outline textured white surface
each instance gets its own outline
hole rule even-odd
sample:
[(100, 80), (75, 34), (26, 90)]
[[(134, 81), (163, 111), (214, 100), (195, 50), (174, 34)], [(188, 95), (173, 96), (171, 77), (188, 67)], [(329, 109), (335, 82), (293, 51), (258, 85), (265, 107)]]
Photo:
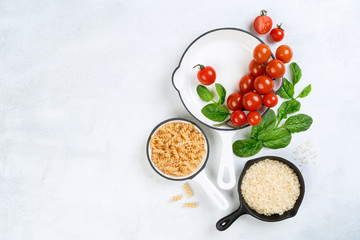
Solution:
[[(360, 35), (358, 30), (360, 2), (355, 0), (339, 1), (266, 1), (229, 1), (225, 3), (204, 1), (119, 1), (109, 0), (87, 1), (20, 1), (1, 0), (0, 5), (0, 240), (81, 239), (260, 239), (268, 238), (289, 239), (359, 239), (360, 220), (359, 213), (360, 187), (358, 149), (360, 141), (358, 95), (360, 87), (358, 76), (360, 48), (358, 42)], [(295, 147), (309, 139), (317, 153), (316, 163), (303, 166), (306, 188), (305, 199), (296, 217), (282, 222), (274, 223), (261, 222), (247, 215), (241, 217), (226, 232), (217, 232), (215, 222), (238, 207), (237, 193), (235, 189), (224, 193), (231, 203), (231, 209), (222, 212), (210, 203), (197, 185), (190, 182), (200, 206), (195, 209), (183, 209), (180, 203), (169, 203), (170, 197), (183, 191), (181, 182), (172, 182), (161, 178), (150, 168), (145, 155), (146, 140), (153, 127), (162, 120), (173, 117), (191, 118), (182, 105), (171, 83), (171, 75), (187, 45), (197, 36), (211, 29), (222, 27), (235, 27), (249, 29), (254, 18), (264, 7), (276, 23), (282, 22), (287, 34), (282, 43), (292, 45), (294, 52), (294, 61), (298, 62), (303, 71), (303, 78), (297, 90), (311, 82), (314, 90), (302, 103), (302, 111), (314, 117), (314, 123), (309, 131), (294, 135), (290, 147), (278, 150), (262, 150), (259, 156), (273, 154), (293, 160)], [(217, 166), (218, 140), (216, 133), (204, 127), (209, 138), (211, 151), (207, 172), (215, 183)], [(237, 177), (246, 159), (235, 158)], [(246, 130), (238, 134), (236, 139), (248, 134)], [(273, 50), (279, 44), (270, 44)]]

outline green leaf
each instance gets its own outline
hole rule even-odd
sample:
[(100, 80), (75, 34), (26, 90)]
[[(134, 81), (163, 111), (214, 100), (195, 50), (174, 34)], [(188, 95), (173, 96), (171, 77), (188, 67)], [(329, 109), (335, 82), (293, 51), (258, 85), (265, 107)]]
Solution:
[(251, 132), (251, 138), (256, 140), (260, 140), (262, 139), (270, 132), (275, 128), (276, 120), (275, 112), (271, 109), (269, 109), (267, 113), (262, 117), (261, 122), (257, 125), (252, 127)]
[(294, 85), (289, 81), (285, 78), (284, 77), (284, 82), (282, 88), (290, 98), (293, 98), (294, 94)]
[(225, 102), (226, 92), (225, 88), (221, 85), (222, 84), (217, 83), (215, 85), (217, 93), (218, 93), (219, 97), (219, 102), (217, 103), (222, 104)]
[(300, 67), (294, 62), (293, 61), (290, 65), (292, 73), (292, 80), (294, 85), (299, 82), (300, 78), (302, 77), (302, 73)]
[(214, 96), (213, 95), (206, 87), (202, 85), (198, 85), (196, 90), (199, 96), (203, 101), (208, 102), (212, 100), (213, 100)]
[(313, 119), (309, 116), (305, 114), (297, 114), (297, 115), (289, 117), (286, 121), (284, 125), (281, 127), (285, 127), (286, 128), (292, 133), (300, 132), (305, 131), (310, 128), (311, 124), (312, 126)]
[(218, 103), (211, 103), (202, 108), (201, 112), (202, 112), (204, 116), (213, 121), (217, 122), (221, 122), (225, 120), (229, 114), (229, 112), (227, 108), (225, 106), (217, 104)]
[(262, 146), (262, 142), (257, 140), (251, 139), (246, 139), (242, 140), (238, 140), (233, 143), (233, 151), (236, 156), (243, 157), (248, 157), (252, 156), (256, 154), (261, 150)]
[(282, 103), (278, 109), (278, 111), (277, 116), (280, 122), (283, 119), (287, 118), (287, 114), (295, 113), (296, 112), (300, 110), (300, 102), (294, 99), (290, 100), (289, 100)]
[(277, 129), (268, 134), (263, 140), (263, 145), (269, 148), (275, 149), (282, 148), (288, 146), (291, 140), (291, 134), (288, 130), (284, 128), (279, 128), (281, 129)]
[(297, 98), (301, 97), (299, 98), (305, 98), (307, 95), (308, 97), (308, 95), (311, 91), (311, 84), (308, 85), (308, 86), (304, 88), (300, 94), (299, 94)]
[(287, 94), (283, 88), (283, 86), (277, 93), (279, 96), (285, 99), (291, 99), (291, 97)]

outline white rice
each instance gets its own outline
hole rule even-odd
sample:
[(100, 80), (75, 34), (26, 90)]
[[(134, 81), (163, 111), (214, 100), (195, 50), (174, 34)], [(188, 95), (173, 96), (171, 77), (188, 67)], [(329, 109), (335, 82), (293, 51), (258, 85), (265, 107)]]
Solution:
[(263, 214), (269, 216), (275, 214), (282, 215), (284, 212), (293, 208), (300, 194), (300, 184), (297, 176), (293, 169), (292, 169), (287, 165), (281, 162), (274, 160), (266, 159), (252, 165), (246, 172), (241, 183), (241, 191), (243, 198), (249, 206), (251, 208), (260, 214)]

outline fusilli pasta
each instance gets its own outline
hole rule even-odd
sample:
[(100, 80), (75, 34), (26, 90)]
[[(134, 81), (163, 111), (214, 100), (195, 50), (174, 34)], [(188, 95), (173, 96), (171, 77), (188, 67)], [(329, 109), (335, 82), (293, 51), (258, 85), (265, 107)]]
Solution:
[(177, 177), (187, 176), (194, 172), (203, 160), (206, 154), (205, 145), (205, 139), (202, 133), (194, 127), (194, 125), (190, 123), (176, 122), (172, 122), (163, 124), (151, 138), (150, 142), (151, 154), (151, 160), (158, 169), (165, 174)]

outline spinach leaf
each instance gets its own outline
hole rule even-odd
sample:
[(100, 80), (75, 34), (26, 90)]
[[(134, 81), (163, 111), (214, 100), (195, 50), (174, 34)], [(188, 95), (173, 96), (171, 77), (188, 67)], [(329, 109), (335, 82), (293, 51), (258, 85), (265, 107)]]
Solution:
[(294, 62), (293, 61), (290, 65), (292, 73), (292, 77), (293, 83), (294, 85), (299, 82), (300, 78), (302, 77), (302, 73), (300, 67)]
[(287, 129), (281, 128), (279, 129), (277, 129), (269, 133), (263, 140), (263, 145), (269, 148), (275, 149), (282, 148), (286, 147), (290, 143), (291, 139), (291, 134)]
[(217, 83), (215, 85), (217, 93), (218, 93), (219, 97), (219, 102), (217, 103), (222, 104), (225, 102), (226, 92), (225, 88), (221, 85), (222, 84)]
[(285, 92), (290, 98), (293, 98), (294, 94), (294, 85), (289, 81), (285, 78), (284, 77), (284, 82), (282, 88)]
[(286, 101), (282, 103), (278, 109), (277, 118), (278, 116), (279, 122), (283, 119), (287, 118), (287, 114), (289, 114), (294, 113), (300, 110), (300, 102), (294, 99), (293, 99)]
[(246, 139), (242, 140), (238, 140), (233, 143), (233, 150), (234, 154), (240, 157), (248, 157), (252, 156), (256, 154), (261, 150), (262, 146), (262, 142), (257, 140), (251, 139)]
[(275, 112), (271, 109), (269, 109), (267, 113), (262, 117), (261, 122), (257, 125), (252, 127), (251, 134), (251, 138), (256, 140), (260, 140), (262, 139), (270, 132), (275, 128), (276, 120)]
[(301, 93), (299, 94), (297, 98), (301, 97), (299, 98), (305, 98), (307, 95), (308, 97), (308, 95), (311, 91), (311, 84), (309, 85), (303, 89)]
[(198, 85), (196, 90), (199, 96), (203, 101), (208, 102), (212, 100), (213, 100), (214, 96), (213, 95), (206, 87), (202, 85)]
[(297, 114), (297, 115), (289, 117), (286, 121), (284, 125), (281, 127), (285, 127), (286, 128), (292, 133), (300, 132), (305, 131), (310, 128), (311, 125), (313, 121), (311, 117), (305, 114)]
[(217, 104), (218, 103), (211, 103), (202, 108), (201, 112), (202, 112), (204, 116), (211, 120), (216, 122), (220, 122), (224, 121), (229, 114), (229, 112), (227, 108), (225, 106)]
[(279, 96), (285, 99), (291, 99), (293, 98), (289, 96), (285, 91), (283, 87), (276, 93), (279, 95)]

